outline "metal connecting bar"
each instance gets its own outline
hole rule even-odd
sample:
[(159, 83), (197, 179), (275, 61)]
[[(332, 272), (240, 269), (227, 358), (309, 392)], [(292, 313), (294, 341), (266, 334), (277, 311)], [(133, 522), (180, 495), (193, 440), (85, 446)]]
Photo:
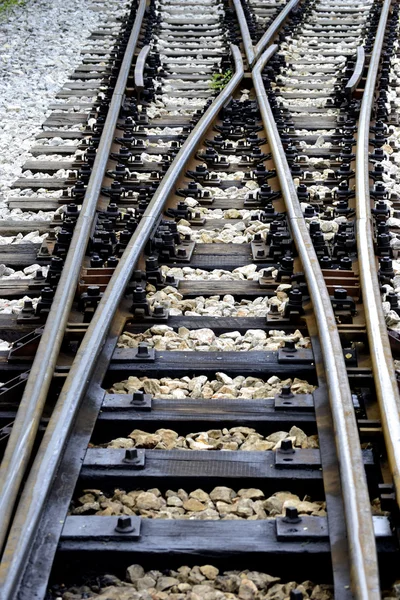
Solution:
[(74, 231), (71, 243), (44, 330), (21, 401), (0, 469), (0, 552), (3, 547), (20, 485), (30, 458), (47, 395), (50, 386), (77, 286), (83, 258), (85, 254), (89, 238), (104, 175), (109, 157), (113, 136), (118, 118), (128, 77), (137, 43), (146, 7), (146, 0), (140, 0), (135, 20), (112, 98), (83, 203)]
[(141, 50), (137, 58), (134, 73), (134, 80), (135, 88), (140, 92), (144, 89), (144, 70), (147, 58), (150, 51), (150, 46), (146, 44)]
[(360, 278), (369, 344), (376, 391), (380, 409), (381, 422), (391, 471), (395, 487), (397, 502), (400, 506), (400, 401), (392, 355), (382, 305), (379, 280), (377, 276), (373, 237), (373, 223), (371, 212), (369, 166), (369, 134), (372, 106), (373, 108), (376, 82), (384, 36), (391, 0), (385, 0), (383, 5), (370, 62), (369, 70), (363, 97), (358, 127), (356, 162), (357, 241)]
[(2, 600), (14, 599), (18, 585), (43, 508), (65, 446), (73, 426), (74, 420), (94, 369), (97, 359), (104, 344), (110, 325), (139, 258), (144, 249), (149, 237), (160, 217), (166, 201), (204, 134), (244, 76), (243, 64), (239, 47), (231, 45), (231, 49), (235, 63), (235, 74), (228, 84), (208, 109), (190, 134), (172, 163), (143, 216), (120, 260), (94, 315), (72, 365), (53, 412), (25, 486), (10, 533), (0, 569), (0, 587), (2, 591)]
[(368, 489), (364, 470), (357, 426), (341, 343), (331, 302), (316, 254), (303, 216), (290, 170), (262, 80), (262, 70), (278, 47), (272, 45), (259, 59), (253, 70), (252, 77), (262, 118), (275, 164), (293, 236), (304, 270), (318, 328), (329, 393), (329, 398), (336, 436), (336, 443), (339, 462), (349, 548), (352, 571), (354, 596), (359, 600), (379, 600), (380, 596), (379, 574), (375, 540)]
[(357, 46), (357, 55), (356, 62), (353, 74), (349, 80), (345, 87), (345, 91), (350, 95), (356, 88), (363, 75), (365, 64), (365, 51), (363, 46)]

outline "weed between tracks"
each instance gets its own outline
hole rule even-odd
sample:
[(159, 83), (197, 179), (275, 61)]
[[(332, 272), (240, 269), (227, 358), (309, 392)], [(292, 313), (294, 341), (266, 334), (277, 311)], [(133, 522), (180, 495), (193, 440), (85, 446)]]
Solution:
[(26, 2), (26, 0), (0, 0), (0, 16), (2, 16), (7, 11), (11, 8), (18, 6), (25, 6)]
[(229, 82), (232, 77), (233, 74), (231, 69), (227, 69), (224, 73), (214, 73), (209, 84), (212, 89), (218, 91), (222, 91), (224, 88)]

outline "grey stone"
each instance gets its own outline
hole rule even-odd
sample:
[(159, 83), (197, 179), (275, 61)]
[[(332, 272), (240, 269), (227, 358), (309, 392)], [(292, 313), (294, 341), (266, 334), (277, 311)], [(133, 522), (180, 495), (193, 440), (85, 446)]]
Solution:
[(139, 579), (144, 577), (145, 573), (144, 568), (140, 565), (135, 564), (128, 567), (127, 570), (126, 576), (127, 580), (133, 583), (137, 581)]

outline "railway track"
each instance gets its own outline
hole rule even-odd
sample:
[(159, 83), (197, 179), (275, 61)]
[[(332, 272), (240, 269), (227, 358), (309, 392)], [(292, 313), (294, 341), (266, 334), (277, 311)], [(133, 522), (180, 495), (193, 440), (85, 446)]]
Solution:
[(2, 237), (25, 233), (32, 242), (4, 244), (4, 267), (0, 280), (1, 306), (11, 306), (12, 314), (0, 314), (2, 350), (0, 395), (3, 455), (0, 471), (0, 538), (3, 548), (0, 576), (3, 598), (160, 598), (241, 598), (396, 598), (400, 408), (394, 361), (398, 358), (396, 107), (398, 5), (389, 1), (317, 0), (311, 3), (270, 1), (179, 3), (172, 0), (138, 1), (124, 19), (94, 32), (82, 64), (62, 90), (8, 203), (23, 216), (0, 223)]

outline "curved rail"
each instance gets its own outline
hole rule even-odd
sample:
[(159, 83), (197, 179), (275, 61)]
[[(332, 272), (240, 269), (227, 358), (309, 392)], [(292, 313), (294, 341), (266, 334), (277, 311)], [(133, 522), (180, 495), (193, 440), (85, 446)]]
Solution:
[(349, 548), (355, 597), (360, 600), (377, 600), (381, 597), (375, 539), (368, 490), (353, 405), (341, 343), (331, 302), (321, 270), (302, 212), (290, 170), (264, 87), (261, 73), (267, 62), (276, 50), (278, 46), (271, 46), (260, 58), (254, 68), (252, 76), (262, 118), (277, 171), (291, 229), (298, 253), (302, 262), (318, 328), (329, 393), (329, 397), (336, 438), (337, 451), (339, 462)]
[(0, 586), (2, 590), (2, 600), (11, 600), (14, 596), (20, 575), (26, 562), (30, 546), (50, 487), (56, 472), (64, 447), (72, 428), (74, 420), (118, 305), (130, 280), (138, 260), (162, 213), (165, 203), (208, 127), (234, 91), (244, 75), (243, 64), (240, 51), (236, 46), (230, 45), (235, 63), (235, 74), (228, 84), (204, 114), (186, 140), (167, 172), (144, 214), (120, 260), (92, 319), (69, 372), (48, 425), (24, 489), (10, 533), (0, 569)]
[(290, 0), (283, 10), (279, 14), (256, 45), (255, 47), (252, 42), (248, 26), (242, 6), (241, 0), (233, 0), (234, 5), (242, 37), (245, 54), (250, 68), (252, 67), (261, 53), (269, 43), (271, 43), (274, 37), (281, 27), (284, 21), (290, 13), (298, 4), (301, 0)]
[(360, 269), (360, 278), (369, 344), (372, 362), (376, 392), (380, 409), (381, 421), (391, 472), (393, 477), (398, 505), (400, 505), (400, 400), (388, 334), (383, 311), (379, 280), (377, 276), (373, 237), (373, 221), (371, 215), (370, 180), (369, 173), (369, 130), (378, 69), (383, 41), (391, 0), (385, 0), (370, 61), (370, 65), (361, 107), (358, 130), (356, 162), (357, 235), (358, 258)]
[(144, 89), (144, 70), (146, 62), (147, 57), (150, 51), (150, 46), (146, 44), (141, 50), (137, 58), (134, 73), (134, 81), (135, 87), (139, 93)]
[(266, 47), (272, 40), (282, 25), (284, 21), (295, 7), (299, 4), (300, 0), (290, 0), (288, 3), (261, 38), (256, 45), (254, 49), (255, 55), (255, 60), (257, 60)]
[(245, 53), (249, 67), (253, 65), (255, 58), (254, 48), (250, 34), (243, 8), (241, 0), (233, 0), (234, 5), (237, 17), (239, 24), (241, 34)]
[(89, 239), (113, 138), (132, 61), (138, 40), (146, 5), (146, 0), (140, 0), (135, 20), (112, 98), (83, 203), (73, 234), (72, 240), (40, 342), (21, 401), (0, 469), (0, 552), (5, 540), (12, 513), (22, 479), (28, 464), (57, 360), (74, 297), (83, 259)]
[(365, 53), (364, 46), (357, 46), (357, 53), (356, 62), (353, 73), (351, 77), (347, 83), (345, 87), (345, 92), (350, 95), (355, 89), (362, 77), (364, 71), (365, 65)]

